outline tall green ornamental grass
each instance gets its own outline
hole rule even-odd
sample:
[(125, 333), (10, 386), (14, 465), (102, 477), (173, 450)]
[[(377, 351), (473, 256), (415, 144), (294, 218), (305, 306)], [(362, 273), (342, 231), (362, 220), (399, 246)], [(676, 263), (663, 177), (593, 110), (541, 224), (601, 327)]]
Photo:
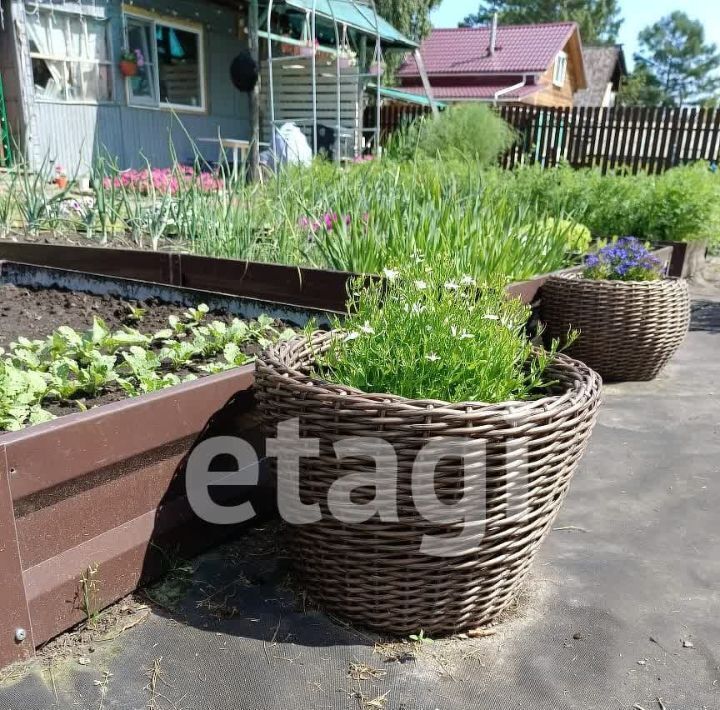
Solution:
[(486, 166), (492, 163), (515, 142), (517, 136), (513, 129), (486, 105), (477, 103), (468, 103), (447, 108), (438, 117), (428, 116), (407, 126), (390, 146), (391, 156), (407, 158), (414, 149), (430, 158), (468, 158)]
[(330, 350), (318, 360), (315, 374), (334, 383), (348, 385), (369, 393), (387, 393), (420, 400), (437, 400), (456, 403), (473, 401), (493, 403), (534, 398), (548, 385), (545, 371), (554, 358), (555, 352), (535, 351), (524, 330), (532, 309), (517, 300), (508, 300), (502, 285), (482, 285), (471, 275), (459, 276), (453, 263), (447, 259), (430, 263), (418, 257), (399, 271), (385, 270), (385, 283), (377, 281), (366, 285), (358, 281), (346, 320), (334, 324), (342, 333), (331, 345)]
[(188, 212), (182, 232), (191, 236), (191, 251), (210, 255), (303, 265), (364, 273), (380, 273), (385, 266), (402, 262), (415, 252), (424, 252), (429, 260), (451, 254), (458, 270), (485, 278), (491, 274), (520, 279), (559, 268), (565, 264), (572, 224), (561, 219), (546, 222), (533, 206), (515, 202), (504, 186), (488, 186), (476, 163), (469, 161), (447, 163), (426, 159), (409, 162), (381, 161), (344, 168), (319, 162), (309, 170), (287, 169), (264, 187), (247, 188), (230, 196), (227, 212), (216, 212), (219, 197), (196, 196), (205, 209)]

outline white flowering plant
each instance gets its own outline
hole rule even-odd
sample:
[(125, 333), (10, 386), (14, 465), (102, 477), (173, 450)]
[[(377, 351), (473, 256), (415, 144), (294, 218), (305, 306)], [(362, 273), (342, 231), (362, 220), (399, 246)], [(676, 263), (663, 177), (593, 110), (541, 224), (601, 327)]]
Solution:
[(518, 299), (509, 299), (502, 283), (485, 284), (468, 275), (459, 275), (449, 260), (430, 265), (417, 255), (408, 266), (385, 270), (383, 280), (359, 281), (354, 282), (347, 316), (334, 324), (339, 334), (325, 354), (318, 358), (314, 374), (327, 381), (350, 386), (369, 393), (387, 393), (418, 400), (494, 403), (530, 399), (544, 394), (551, 383), (546, 377), (547, 368), (555, 358), (557, 345), (547, 351), (534, 347), (525, 329), (532, 310)]

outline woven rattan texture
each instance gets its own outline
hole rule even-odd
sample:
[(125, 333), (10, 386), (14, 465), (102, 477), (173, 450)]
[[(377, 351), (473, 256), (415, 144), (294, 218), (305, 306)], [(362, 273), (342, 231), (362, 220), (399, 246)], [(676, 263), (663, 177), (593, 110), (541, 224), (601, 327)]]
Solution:
[[(496, 404), (415, 401), (387, 395), (373, 395), (311, 379), (308, 374), (315, 355), (326, 347), (333, 334), (316, 334), (311, 346), (301, 337), (274, 347), (257, 362), (256, 399), (266, 427), (273, 435), (278, 421), (299, 418), (301, 436), (321, 439), (321, 458), (302, 460), (300, 481), (302, 503), (320, 502), (322, 522), (292, 528), (295, 564), (308, 593), (321, 605), (352, 622), (399, 634), (420, 630), (434, 634), (464, 631), (492, 621), (512, 602), (539, 547), (559, 509), (594, 425), (601, 396), (600, 376), (583, 364), (561, 355), (550, 375), (559, 383), (544, 399)], [(420, 497), (434, 493), (446, 503), (457, 503), (465, 486), (484, 487), (485, 509), (464, 511), (475, 535), (455, 551), (455, 557), (435, 557), (419, 552), (423, 535), (457, 537), (462, 524), (431, 523), (418, 513), (418, 490), (411, 496), (411, 471), (417, 452), (436, 436), (486, 441), (486, 463), (483, 472), (470, 465), (464, 476), (459, 459), (443, 459)], [(370, 481), (375, 464), (361, 458), (337, 458), (332, 442), (352, 437), (380, 437), (393, 445), (397, 459), (397, 522), (383, 522), (378, 515), (363, 523), (344, 524), (329, 514), (326, 492), (337, 479), (350, 473), (367, 472)], [(359, 489), (358, 503), (373, 499), (374, 488)]]
[(605, 381), (644, 381), (654, 379), (677, 350), (688, 332), (690, 319), (690, 302), (687, 283), (681, 280), (669, 279), (644, 282), (627, 282), (584, 279), (576, 276), (551, 276), (541, 290), (541, 319), (546, 325), (545, 337), (563, 339), (571, 328), (580, 331), (579, 339), (566, 351), (570, 356), (584, 362), (599, 373)]

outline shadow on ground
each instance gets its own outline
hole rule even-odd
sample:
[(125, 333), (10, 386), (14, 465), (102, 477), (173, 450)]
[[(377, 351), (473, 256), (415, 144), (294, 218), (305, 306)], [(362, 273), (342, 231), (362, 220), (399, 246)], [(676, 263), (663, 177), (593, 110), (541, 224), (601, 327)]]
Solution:
[(315, 647), (364, 644), (372, 646), (379, 637), (369, 632), (354, 629), (337, 619), (331, 619), (320, 612), (298, 587), (291, 574), (291, 559), (286, 551), (287, 529), (276, 519), (249, 530), (237, 538), (193, 560), (173, 560), (174, 568), (158, 583), (143, 590), (143, 594), (155, 607), (155, 613), (207, 632), (218, 632), (268, 643), (292, 641), (294, 645)]
[(692, 312), (691, 331), (698, 331), (716, 333), (720, 333), (720, 301), (704, 300), (698, 300), (693, 303)]

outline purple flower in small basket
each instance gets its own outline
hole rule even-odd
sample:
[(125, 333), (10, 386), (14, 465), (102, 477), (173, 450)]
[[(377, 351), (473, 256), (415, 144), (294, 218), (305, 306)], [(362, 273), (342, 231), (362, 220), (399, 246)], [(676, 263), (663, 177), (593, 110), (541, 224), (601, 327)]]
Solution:
[(647, 281), (662, 278), (663, 274), (663, 263), (656, 257), (636, 237), (623, 237), (602, 248), (598, 252), (588, 255), (585, 260), (584, 277), (590, 279), (618, 280), (629, 281)]

